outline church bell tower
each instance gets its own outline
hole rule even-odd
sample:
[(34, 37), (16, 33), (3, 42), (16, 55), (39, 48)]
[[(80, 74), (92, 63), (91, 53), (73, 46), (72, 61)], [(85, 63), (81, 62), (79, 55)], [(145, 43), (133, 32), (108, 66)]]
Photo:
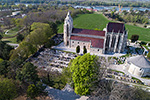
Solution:
[(69, 11), (65, 19), (64, 24), (64, 42), (65, 46), (68, 46), (69, 44), (69, 39), (71, 32), (72, 34), (73, 24), (73, 20), (70, 14), (70, 13)]

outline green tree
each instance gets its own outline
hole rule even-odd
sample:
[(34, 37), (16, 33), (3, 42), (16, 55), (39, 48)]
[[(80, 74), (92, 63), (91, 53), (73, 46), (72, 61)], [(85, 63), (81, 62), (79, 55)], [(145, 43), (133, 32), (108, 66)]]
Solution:
[(27, 96), (31, 98), (32, 99), (33, 99), (38, 96), (38, 89), (37, 88), (34, 84), (30, 84), (28, 87), (27, 92)]
[(139, 35), (132, 35), (131, 38), (131, 42), (134, 42), (138, 40), (139, 39)]
[(37, 22), (36, 24), (35, 22), (31, 25), (31, 29), (32, 31), (26, 39), (26, 41), (30, 42), (31, 43), (37, 47), (40, 48), (43, 44), (47, 42), (50, 37), (54, 34), (52, 30), (52, 28), (50, 28), (49, 24), (41, 23)]
[(0, 58), (0, 63), (4, 60)]
[(18, 48), (14, 50), (13, 50), (12, 54), (10, 58), (10, 60), (13, 60), (20, 57), (25, 58), (27, 58), (37, 51), (36, 47), (30, 43), (28, 42), (22, 41), (24, 42), (21, 42)]
[(20, 35), (17, 35), (17, 42), (19, 42), (23, 40), (24, 38), (24, 36), (22, 34), (18, 34)]
[(51, 22), (49, 23), (51, 30), (52, 28), (52, 32), (55, 34), (57, 34), (58, 30), (57, 25), (56, 23)]
[(0, 75), (4, 75), (6, 78), (6, 76), (8, 72), (8, 66), (9, 66), (8, 62), (4, 60), (5, 61), (0, 62)]
[(9, 69), (7, 77), (9, 78), (16, 79), (16, 71), (20, 68), (21, 68), (24, 61), (25, 60), (20, 57), (19, 57), (15, 59), (14, 59), (10, 61), (9, 60), (9, 65), (8, 69)]
[(30, 82), (36, 83), (37, 80), (38, 82), (38, 77), (36, 68), (38, 68), (32, 64), (33, 63), (27, 62), (23, 67), (22, 69), (21, 67), (21, 69), (17, 71), (17, 75), (16, 78), (23, 82), (25, 81)]
[(80, 48), (79, 44), (76, 48), (76, 53), (79, 53), (80, 52)]
[(45, 95), (43, 96), (47, 95), (47, 92), (44, 91), (46, 87), (45, 85), (44, 87), (42, 82), (38, 82), (36, 85), (32, 84), (29, 85), (27, 91), (27, 96), (31, 98), (32, 99), (33, 99), (38, 96), (42, 96)]
[(3, 37), (2, 34), (1, 36), (0, 34), (0, 41)]
[(0, 100), (10, 100), (17, 96), (16, 88), (14, 82), (10, 79), (0, 77)]
[(50, 47), (55, 45), (55, 41), (51, 39), (52, 40), (50, 40), (46, 43), (45, 44), (46, 49), (47, 48), (52, 48)]
[(111, 17), (115, 16), (114, 15), (114, 11), (111, 12)]
[(3, 60), (8, 60), (9, 58), (9, 56), (10, 52), (13, 48), (5, 43), (6, 42), (0, 41), (0, 58), (5, 59)]
[(70, 71), (71, 69), (73, 84), (74, 82), (74, 87), (75, 93), (80, 95), (84, 95), (91, 94), (89, 93), (93, 90), (89, 89), (94, 86), (95, 82), (94, 84), (94, 81), (97, 80), (97, 75), (99, 66), (98, 62), (97, 64), (98, 59), (95, 55), (91, 55), (88, 53), (89, 54), (84, 54), (86, 55), (76, 57), (71, 64)]

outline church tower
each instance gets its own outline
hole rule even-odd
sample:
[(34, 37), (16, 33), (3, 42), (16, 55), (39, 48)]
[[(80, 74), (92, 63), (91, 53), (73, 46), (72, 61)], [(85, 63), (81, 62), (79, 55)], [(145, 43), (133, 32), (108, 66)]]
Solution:
[(69, 45), (69, 40), (71, 32), (72, 34), (73, 24), (73, 20), (69, 11), (65, 19), (64, 24), (64, 42), (65, 46)]

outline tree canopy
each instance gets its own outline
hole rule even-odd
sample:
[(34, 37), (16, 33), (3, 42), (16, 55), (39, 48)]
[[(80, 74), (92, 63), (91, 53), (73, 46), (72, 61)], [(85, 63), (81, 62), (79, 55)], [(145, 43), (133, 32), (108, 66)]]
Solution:
[(19, 80), (25, 82), (23, 81), (31, 82), (35, 83), (38, 79), (37, 70), (36, 69), (37, 67), (32, 64), (33, 63), (28, 62), (22, 67), (24, 68), (20, 68), (22, 69), (17, 71), (17, 75), (16, 78), (19, 79)]
[(79, 56), (77, 57), (72, 61), (70, 69), (72, 73), (72, 78), (74, 85), (75, 89), (74, 87), (75, 93), (76, 93), (80, 95), (85, 95), (90, 94), (91, 90), (90, 89), (93, 85), (95, 80), (97, 79), (97, 74), (99, 66), (99, 64), (97, 64), (98, 59), (97, 56), (93, 55), (90, 55), (89, 53), (82, 56)]
[(4, 42), (0, 41), (0, 58), (5, 59), (3, 60), (8, 60), (9, 58), (10, 51), (13, 49), (12, 47), (8, 45)]
[(23, 41), (23, 42), (20, 43), (19, 47), (15, 50), (13, 50), (13, 52), (10, 58), (12, 60), (19, 57), (27, 58), (37, 51), (36, 47), (32, 44), (28, 42)]
[(12, 99), (17, 95), (16, 88), (14, 82), (10, 79), (0, 77), (0, 100), (8, 100)]
[(52, 29), (49, 25), (49, 24), (37, 22), (34, 22), (31, 26), (31, 30), (32, 30), (30, 34), (27, 36), (26, 41), (31, 43), (37, 47), (42, 47), (40, 46), (47, 42), (50, 37), (54, 34)]
[(5, 61), (0, 62), (0, 75), (4, 75), (6, 77), (7, 72), (8, 74), (8, 69), (7, 69), (9, 65), (7, 61), (3, 60)]

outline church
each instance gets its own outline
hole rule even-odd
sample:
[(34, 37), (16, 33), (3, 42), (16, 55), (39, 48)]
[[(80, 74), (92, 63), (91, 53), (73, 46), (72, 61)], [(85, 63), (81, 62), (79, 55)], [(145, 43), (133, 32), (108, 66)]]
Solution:
[(123, 23), (119, 23), (109, 22), (106, 27), (106, 28), (103, 29), (103, 31), (94, 30), (84, 29), (74, 28), (73, 25), (73, 20), (70, 14), (70, 12), (69, 11), (64, 21), (64, 45), (69, 47), (70, 48), (74, 48), (75, 50), (78, 45), (80, 47), (80, 53), (82, 53), (81, 51), (83, 51), (83, 48), (86, 48), (88, 52), (96, 54), (115, 53), (119, 53), (124, 52), (125, 48), (127, 44), (127, 41), (128, 33), (125, 29), (125, 25)]

